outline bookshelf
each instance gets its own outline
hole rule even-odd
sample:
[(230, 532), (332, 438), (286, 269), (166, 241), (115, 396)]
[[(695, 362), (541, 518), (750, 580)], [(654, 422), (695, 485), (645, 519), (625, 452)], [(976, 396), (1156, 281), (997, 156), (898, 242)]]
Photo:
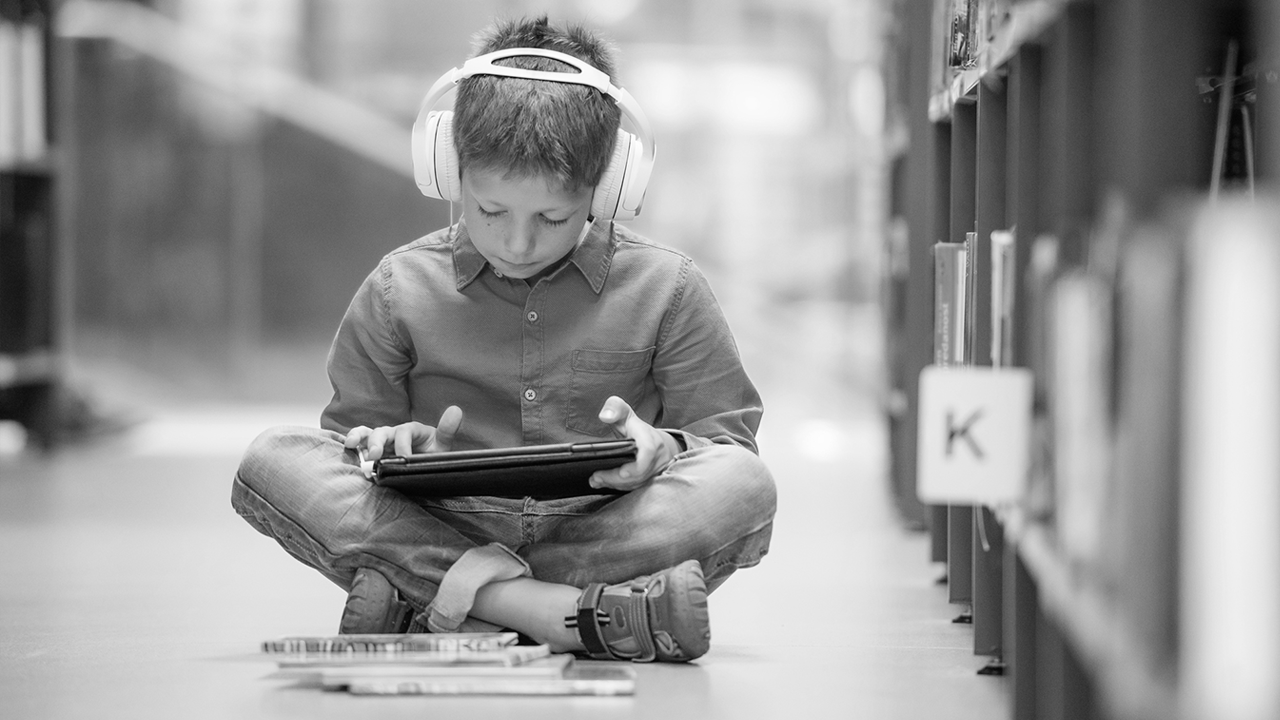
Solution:
[(51, 52), (53, 0), (0, 0), (0, 306), (5, 310), (0, 315), (0, 418), (21, 421), (36, 446), (49, 446), (53, 441), (57, 424), (54, 411), (59, 370), (59, 323), (56, 287), (59, 273), (55, 236), (56, 174), (52, 148)]
[[(1280, 11), (1264, 0), (897, 0), (888, 93), (910, 141), (893, 162), (890, 210), (901, 257), (887, 330), (895, 367), (890, 435), (892, 488), (905, 523), (928, 528), (932, 561), (944, 563), (948, 599), (970, 615), (975, 654), (992, 658), (985, 672), (1006, 675), (1012, 718), (1280, 718), (1280, 649), (1280, 551), (1280, 442), (1280, 403), (1256, 398), (1280, 394), (1280, 326), (1272, 297), (1280, 283), (1280, 197), (1275, 196), (1280, 124), (1273, 121), (1280, 75)], [(935, 361), (935, 248), (968, 241), (972, 251), (966, 365), (1028, 367), (1034, 375), (1033, 438), (1026, 496), (1002, 507), (924, 506), (914, 499), (918, 372)], [(1006, 338), (992, 318), (993, 236), (1012, 244), (1012, 270), (998, 286), (1012, 297)]]

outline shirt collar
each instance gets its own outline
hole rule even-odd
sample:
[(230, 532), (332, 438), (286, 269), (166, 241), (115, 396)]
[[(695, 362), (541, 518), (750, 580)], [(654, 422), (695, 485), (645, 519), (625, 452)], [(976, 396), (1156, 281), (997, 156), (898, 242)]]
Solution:
[[(609, 270), (617, 242), (611, 221), (596, 221), (571, 255), (568, 263), (578, 269), (597, 295), (601, 292)], [(472, 243), (464, 222), (459, 222), (456, 227), (453, 245), (453, 258), (457, 289), (461, 291), (477, 278), (489, 263)]]
[(457, 290), (461, 291), (473, 281), (487, 265), (487, 261), (470, 240), (465, 224), (460, 221), (454, 228), (453, 255)]

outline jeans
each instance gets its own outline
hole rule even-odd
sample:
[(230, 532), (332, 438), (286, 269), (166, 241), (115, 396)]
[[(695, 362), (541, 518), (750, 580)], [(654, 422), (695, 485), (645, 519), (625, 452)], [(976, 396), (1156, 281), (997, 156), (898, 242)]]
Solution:
[(288, 552), (349, 592), (356, 570), (364, 566), (384, 574), (432, 630), (447, 631), (477, 627), (463, 624), (476, 591), (488, 582), (522, 576), (581, 588), (592, 582), (619, 583), (689, 560), (699, 559), (710, 591), (739, 568), (756, 565), (768, 549), (777, 499), (772, 476), (756, 455), (740, 447), (720, 444), (684, 451), (646, 485), (629, 493), (548, 500), (472, 497), (420, 500), (372, 484), (361, 472), (355, 452), (343, 447), (343, 436), (330, 431), (300, 427), (277, 427), (264, 432), (249, 446), (233, 482), (232, 505), (254, 528), (277, 541)]

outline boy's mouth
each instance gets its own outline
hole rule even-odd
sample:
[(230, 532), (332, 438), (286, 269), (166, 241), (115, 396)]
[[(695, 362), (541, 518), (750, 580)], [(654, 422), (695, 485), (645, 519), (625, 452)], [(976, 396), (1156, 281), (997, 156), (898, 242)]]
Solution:
[(522, 263), (505, 260), (501, 260), (501, 263), (504, 267), (504, 273), (508, 275), (519, 275), (528, 273), (530, 274), (539, 269), (540, 263), (537, 261)]

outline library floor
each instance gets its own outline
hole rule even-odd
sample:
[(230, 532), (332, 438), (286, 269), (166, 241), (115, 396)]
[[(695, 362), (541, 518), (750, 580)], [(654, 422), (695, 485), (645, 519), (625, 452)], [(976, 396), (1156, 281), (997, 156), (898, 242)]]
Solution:
[(229, 482), (243, 445), (262, 427), (282, 422), (314, 422), (323, 394), (322, 352), (281, 351), (256, 363), (260, 386), (230, 387), (204, 379), (145, 372), (106, 353), (83, 352), (76, 362), (80, 379), (102, 403), (136, 420), (124, 431), (44, 457), (25, 451), (0, 456), (0, 718), (272, 718), (381, 717), (784, 718), (1000, 718), (1007, 715), (1005, 680), (975, 674), (987, 659), (973, 655), (971, 629), (950, 622), (960, 609), (947, 603), (939, 568), (928, 563), (927, 536), (902, 529), (891, 507), (885, 477), (884, 433), (874, 409), (875, 313), (818, 306), (771, 310), (767, 323), (739, 330), (740, 344), (767, 402), (761, 453), (775, 472), (780, 498), (772, 551), (760, 566), (737, 575), (711, 598), (713, 650), (696, 664), (638, 666), (637, 694), (627, 698), (365, 698), (293, 687), (270, 677), (274, 667), (253, 654), (265, 637), (333, 632), (343, 597), (340, 591), (249, 528), (229, 509)]

